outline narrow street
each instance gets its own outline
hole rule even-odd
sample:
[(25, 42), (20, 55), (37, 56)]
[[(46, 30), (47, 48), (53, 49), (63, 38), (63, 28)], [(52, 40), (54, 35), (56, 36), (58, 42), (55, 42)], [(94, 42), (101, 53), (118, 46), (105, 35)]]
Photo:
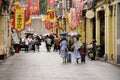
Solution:
[(84, 64), (81, 63), (77, 64), (76, 65), (75, 60), (73, 57), (72, 62), (73, 63), (69, 63), (63, 64), (58, 52), (53, 52), (51, 51), (50, 53), (46, 51), (44, 43), (43, 42), (41, 48), (40, 52), (37, 52), (37, 50), (34, 54), (33, 52), (25, 53), (23, 51), (19, 53), (17, 53), (13, 56), (9, 57), (6, 61), (1, 63), (0, 66), (0, 80), (120, 80), (120, 68), (115, 66), (108, 63), (103, 62), (99, 61), (91, 61), (87, 59), (87, 62)]

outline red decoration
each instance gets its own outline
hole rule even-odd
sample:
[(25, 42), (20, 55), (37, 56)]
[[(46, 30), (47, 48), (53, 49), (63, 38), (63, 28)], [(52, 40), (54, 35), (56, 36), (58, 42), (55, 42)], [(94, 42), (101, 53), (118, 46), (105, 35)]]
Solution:
[(48, 4), (48, 5), (53, 6), (54, 6), (55, 0), (47, 0)]
[(0, 7), (2, 3), (2, 0), (0, 0)]
[(54, 17), (54, 12), (52, 12), (54, 11), (50, 12), (50, 19), (53, 19)]
[(28, 0), (28, 6), (30, 13), (30, 15), (39, 15), (40, 13), (39, 4), (39, 0)]
[(46, 20), (44, 21), (46, 29), (50, 30), (52, 27), (50, 21)]

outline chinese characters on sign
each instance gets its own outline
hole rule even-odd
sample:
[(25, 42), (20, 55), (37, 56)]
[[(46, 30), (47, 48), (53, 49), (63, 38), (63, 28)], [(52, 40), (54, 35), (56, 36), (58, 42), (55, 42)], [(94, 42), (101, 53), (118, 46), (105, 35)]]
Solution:
[(15, 30), (19, 31), (18, 32), (22, 31), (25, 27), (25, 10), (18, 9), (16, 10), (15, 11), (15, 17), (14, 15), (15, 21), (15, 25), (14, 26)]

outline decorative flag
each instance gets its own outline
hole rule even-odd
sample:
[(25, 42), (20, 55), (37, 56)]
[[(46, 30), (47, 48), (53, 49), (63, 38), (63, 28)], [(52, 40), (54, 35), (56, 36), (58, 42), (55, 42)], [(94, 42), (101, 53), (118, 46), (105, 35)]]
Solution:
[(82, 4), (83, 0), (74, 0), (74, 7), (76, 11), (80, 11)]
[(2, 3), (2, 0), (0, 0), (0, 7)]
[(30, 11), (30, 15), (39, 15), (40, 13), (39, 4), (39, 0), (28, 0), (28, 7)]
[(54, 23), (56, 21), (55, 10), (53, 9), (51, 10), (47, 10), (48, 16), (49, 21)]
[(20, 31), (24, 30), (25, 26), (25, 10), (20, 9), (16, 9), (15, 11), (14, 18), (14, 29), (19, 32), (22, 32)]
[(76, 15), (78, 23), (79, 23), (82, 16), (82, 10), (83, 4), (83, 0), (74, 0), (74, 6), (76, 13)]
[(47, 0), (49, 6), (54, 6), (55, 0)]
[(78, 22), (76, 18), (76, 15), (75, 8), (71, 8), (70, 11), (70, 24), (71, 22), (70, 26), (75, 28), (76, 27), (77, 27)]
[(46, 20), (44, 21), (46, 29), (50, 30), (52, 28), (51, 24), (49, 20)]

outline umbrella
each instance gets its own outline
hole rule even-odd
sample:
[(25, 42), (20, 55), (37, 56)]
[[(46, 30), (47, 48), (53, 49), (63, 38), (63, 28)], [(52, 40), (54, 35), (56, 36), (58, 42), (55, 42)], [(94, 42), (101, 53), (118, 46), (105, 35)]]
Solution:
[(50, 35), (50, 33), (45, 33), (41, 35), (44, 37), (48, 35)]
[(67, 36), (68, 34), (68, 32), (64, 32), (60, 33), (60, 36)]
[(80, 37), (80, 34), (76, 32), (70, 32), (69, 31), (68, 36), (73, 37)]

